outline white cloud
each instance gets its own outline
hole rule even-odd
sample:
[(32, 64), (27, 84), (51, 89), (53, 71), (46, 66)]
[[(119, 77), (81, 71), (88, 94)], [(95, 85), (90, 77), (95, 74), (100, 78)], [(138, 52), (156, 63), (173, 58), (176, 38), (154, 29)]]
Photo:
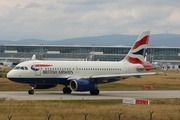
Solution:
[(32, 2), (28, 4), (24, 7), (25, 9), (36, 8), (40, 7), (41, 5), (38, 4), (34, 2)]
[(76, 1), (68, 0), (37, 0), (39, 1), (31, 0), (18, 0), (14, 1), (10, 0), (0, 1), (0, 39), (6, 39), (17, 40), (27, 38), (34, 38), (50, 40), (55, 40), (67, 38), (89, 36), (99, 35), (116, 34), (138, 34), (144, 30), (151, 30), (152, 33), (162, 33), (166, 31), (173, 33), (180, 34), (180, 17), (179, 13), (180, 9), (179, 7), (180, 1), (178, 0), (168, 1), (170, 0), (153, 0), (149, 1), (139, 0), (129, 0), (125, 1), (121, 0), (75, 0)]

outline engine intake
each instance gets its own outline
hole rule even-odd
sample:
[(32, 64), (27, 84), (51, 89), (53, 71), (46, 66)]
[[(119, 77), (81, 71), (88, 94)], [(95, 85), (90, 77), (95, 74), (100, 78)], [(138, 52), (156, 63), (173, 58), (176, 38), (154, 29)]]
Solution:
[(91, 81), (87, 80), (72, 80), (70, 83), (70, 88), (74, 91), (90, 91), (96, 89), (97, 87), (95, 83)]

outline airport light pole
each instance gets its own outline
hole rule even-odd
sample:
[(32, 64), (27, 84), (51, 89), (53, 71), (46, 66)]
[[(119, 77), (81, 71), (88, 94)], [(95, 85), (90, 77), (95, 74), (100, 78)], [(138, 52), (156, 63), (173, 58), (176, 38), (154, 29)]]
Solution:
[(149, 45), (151, 46), (151, 63), (153, 63), (154, 59), (154, 45), (153, 44)]
[(40, 48), (39, 59), (42, 59), (43, 55), (43, 43), (40, 43)]
[(47, 59), (47, 55), (48, 49), (45, 49), (46, 55), (46, 61)]
[(26, 61), (26, 48), (24, 51), (24, 61)]
[(95, 44), (92, 44), (92, 61), (94, 61), (94, 57), (95, 49)]

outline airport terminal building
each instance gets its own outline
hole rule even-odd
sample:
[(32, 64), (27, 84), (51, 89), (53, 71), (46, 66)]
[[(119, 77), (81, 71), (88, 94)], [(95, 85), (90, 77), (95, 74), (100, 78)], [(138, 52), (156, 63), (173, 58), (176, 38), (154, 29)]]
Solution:
[[(34, 53), (36, 55), (36, 59), (40, 59), (40, 60), (44, 59), (51, 60), (80, 60), (105, 61), (119, 61), (123, 59), (130, 49), (131, 46), (98, 46), (94, 45), (86, 46), (80, 46), (76, 45), (76, 46), (55, 45), (13, 45), (7, 44), (9, 45), (0, 45), (0, 59), (8, 59), (15, 60), (20, 59), (27, 60), (31, 58)], [(147, 61), (151, 62), (159, 62), (164, 64), (179, 65), (180, 65), (180, 47), (160, 47), (152, 46), (152, 45), (148, 47), (146, 55), (147, 57)]]

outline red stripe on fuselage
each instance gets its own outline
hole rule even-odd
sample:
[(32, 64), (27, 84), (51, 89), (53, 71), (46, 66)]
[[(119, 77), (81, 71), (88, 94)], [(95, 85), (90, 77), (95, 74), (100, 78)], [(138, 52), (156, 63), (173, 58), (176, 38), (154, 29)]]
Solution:
[(147, 71), (152, 70), (152, 65), (150, 64), (142, 64)]
[(128, 56), (127, 59), (130, 63), (135, 64), (139, 64), (143, 65), (144, 68), (148, 71), (152, 69), (152, 65), (150, 64), (145, 63), (140, 60), (137, 58), (133, 58)]
[(130, 63), (137, 64), (138, 63), (139, 64), (143, 64), (143, 63), (140, 59), (136, 58), (133, 58), (128, 56), (127, 59)]
[(34, 64), (33, 67), (48, 67), (53, 65), (47, 64)]
[(146, 37), (143, 37), (140, 41), (136, 42), (132, 49), (136, 49), (137, 48), (141, 45), (148, 44), (149, 36), (144, 36)]

